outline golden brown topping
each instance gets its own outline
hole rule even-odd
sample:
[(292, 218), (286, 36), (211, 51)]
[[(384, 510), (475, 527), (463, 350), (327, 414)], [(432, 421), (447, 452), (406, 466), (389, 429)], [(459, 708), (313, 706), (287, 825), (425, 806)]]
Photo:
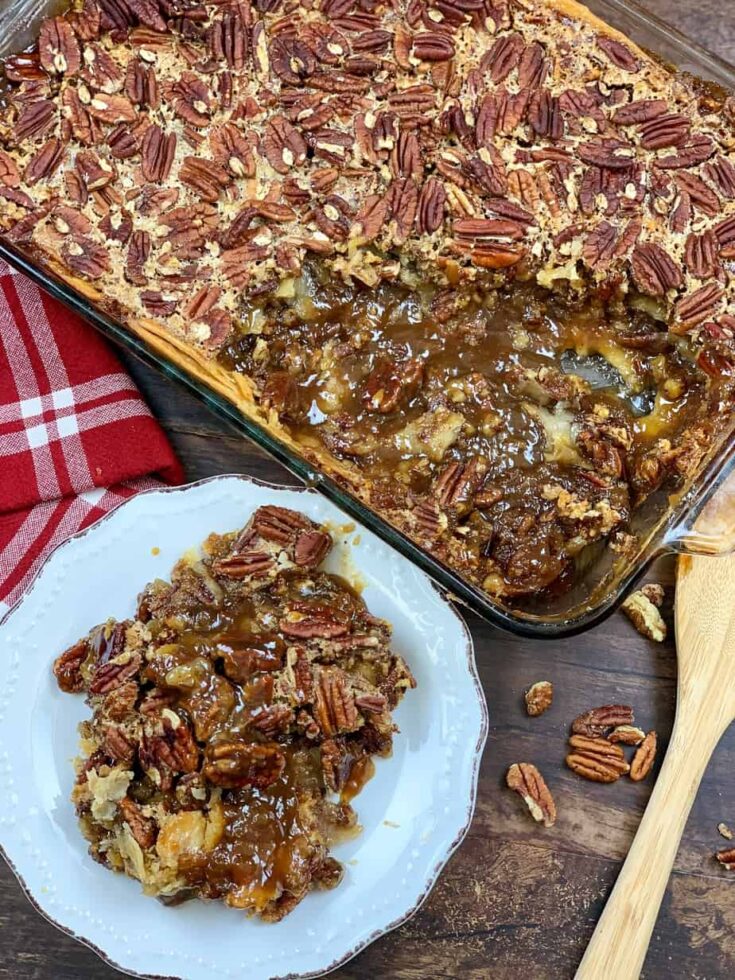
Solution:
[(533, 764), (527, 763), (513, 764), (507, 772), (506, 781), (508, 787), (518, 793), (526, 804), (534, 820), (541, 822), (547, 827), (553, 826), (556, 820), (556, 806), (549, 790), (540, 772)]

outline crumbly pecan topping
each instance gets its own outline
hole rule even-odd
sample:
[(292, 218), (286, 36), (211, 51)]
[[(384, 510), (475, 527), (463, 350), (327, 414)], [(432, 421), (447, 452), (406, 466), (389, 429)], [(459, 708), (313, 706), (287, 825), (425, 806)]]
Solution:
[[(330, 535), (306, 516), (281, 507), (260, 507), (242, 531), (207, 538), (201, 559), (185, 558), (174, 568), (170, 582), (154, 581), (140, 595), (136, 620), (105, 623), (60, 655), (53, 668), (62, 691), (85, 691), (94, 714), (80, 727), (83, 749), (73, 799), (93, 858), (140, 880), (149, 894), (218, 899), (272, 921), (285, 916), (312, 888), (338, 885), (342, 868), (328, 853), (328, 844), (354, 829), (357, 817), (349, 803), (372, 773), (372, 755), (389, 756), (395, 729), (390, 712), (415, 682), (404, 661), (390, 650), (390, 625), (372, 616), (357, 595), (318, 567), (332, 546)], [(277, 626), (280, 620), (302, 625), (299, 644)]]
[[(174, 5), (156, 0), (132, 0), (119, 9), (101, 0), (75, 0), (69, 13), (44, 21), (35, 53), (7, 60), (11, 90), (0, 135), (28, 198), (7, 228), (57, 194), (84, 209), (95, 225), (88, 247), (107, 252), (113, 262), (75, 263), (48, 242), (45, 220), (39, 220), (31, 236), (79, 275), (105, 279), (105, 291), (134, 315), (152, 315), (196, 343), (219, 347), (230, 328), (239, 290), (274, 289), (279, 279), (296, 275), (309, 252), (318, 254), (339, 273), (372, 282), (395, 275), (397, 253), (418, 263), (430, 277), (458, 282), (488, 269), (513, 274), (528, 268), (548, 284), (560, 278), (638, 292), (660, 301), (675, 330), (703, 336), (720, 325), (733, 289), (728, 264), (735, 239), (735, 172), (730, 115), (718, 97), (701, 93), (646, 55), (579, 17), (561, 17), (544, 0), (452, 5), (433, 0), (363, 8), (338, 1)], [(82, 202), (66, 179), (82, 149), (93, 144), (118, 163), (113, 184), (117, 197), (131, 200), (155, 186), (177, 191), (181, 208), (213, 207), (214, 218), (193, 258), (192, 274), (222, 289), (215, 329), (207, 319), (189, 320), (176, 305), (149, 309), (123, 282), (128, 257), (101, 228), (92, 198)], [(179, 266), (165, 223), (135, 216), (133, 232), (150, 236), (147, 285), (156, 292)], [(243, 229), (239, 242), (228, 230), (239, 221)]]

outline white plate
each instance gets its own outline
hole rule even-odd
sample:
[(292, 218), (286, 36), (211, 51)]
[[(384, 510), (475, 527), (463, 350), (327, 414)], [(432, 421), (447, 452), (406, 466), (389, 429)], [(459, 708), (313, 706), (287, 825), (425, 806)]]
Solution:
[[(92, 947), (109, 963), (130, 973), (196, 980), (314, 976), (335, 968), (415, 912), (467, 830), (474, 809), (479, 761), (487, 732), (487, 710), (475, 669), (471, 639), (462, 620), (424, 574), (366, 530), (347, 523), (344, 515), (316, 492), (265, 485), (246, 477), (226, 475), (185, 487), (144, 492), (60, 546), (43, 566), (26, 595), (0, 624), (0, 846), (34, 906), (59, 928)], [(377, 773), (355, 802), (363, 834), (333, 851), (347, 868), (342, 884), (333, 891), (312, 893), (279, 924), (262, 924), (220, 904), (194, 901), (170, 909), (143, 895), (137, 882), (104, 869), (89, 857), (69, 798), (73, 781), (72, 759), (77, 753), (76, 724), (89, 713), (81, 697), (60, 693), (50, 670), (54, 657), (100, 620), (133, 614), (137, 592), (153, 577), (167, 577), (177, 557), (212, 531), (224, 532), (241, 526), (258, 505), (275, 503), (302, 511), (333, 529), (336, 545), (327, 567), (358, 583), (370, 610), (394, 624), (394, 648), (406, 658), (419, 681), (394, 714), (400, 728), (391, 760), (377, 760)]]

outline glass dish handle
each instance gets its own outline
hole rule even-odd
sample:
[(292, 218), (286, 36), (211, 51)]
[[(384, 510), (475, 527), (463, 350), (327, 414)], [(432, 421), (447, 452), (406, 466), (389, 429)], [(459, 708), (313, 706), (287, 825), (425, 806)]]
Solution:
[(735, 470), (726, 476), (715, 480), (716, 487), (703, 507), (694, 514), (687, 517), (669, 533), (667, 544), (671, 550), (685, 554), (713, 556), (735, 553)]

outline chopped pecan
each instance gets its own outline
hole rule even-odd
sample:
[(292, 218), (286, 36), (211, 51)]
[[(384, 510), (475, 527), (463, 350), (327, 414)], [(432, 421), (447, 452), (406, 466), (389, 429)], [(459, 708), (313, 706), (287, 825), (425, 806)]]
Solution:
[(314, 716), (324, 734), (328, 736), (356, 729), (361, 720), (355, 702), (354, 696), (349, 690), (345, 673), (339, 667), (320, 668), (317, 677), (314, 704)]
[(610, 743), (607, 739), (576, 734), (570, 737), (569, 744), (572, 751), (566, 756), (566, 765), (577, 774), (591, 781), (607, 783), (613, 782), (631, 770), (626, 760), (623, 750), (618, 745)]
[(533, 684), (525, 693), (524, 698), (528, 715), (534, 717), (541, 715), (551, 706), (553, 698), (553, 687), (551, 682), (547, 681), (540, 681)]
[(733, 837), (733, 833), (731, 829), (724, 822), (718, 823), (717, 829), (721, 836), (722, 836), (726, 839), (731, 840)]
[(541, 822), (547, 827), (553, 826), (556, 820), (556, 806), (549, 790), (538, 768), (529, 762), (511, 765), (506, 775), (506, 782), (509, 788), (518, 793), (526, 804), (530, 813), (535, 821)]
[(81, 672), (81, 668), (88, 656), (90, 651), (86, 640), (81, 640), (64, 651), (54, 662), (53, 671), (60, 689), (68, 693), (77, 693), (83, 691), (85, 685), (84, 678)]
[(124, 797), (119, 804), (120, 813), (124, 822), (128, 825), (133, 836), (140, 847), (145, 850), (154, 846), (157, 836), (157, 826), (153, 819), (145, 817), (139, 805), (128, 797)]
[(591, 738), (598, 737), (605, 735), (612, 729), (621, 725), (631, 725), (634, 721), (633, 709), (628, 706), (622, 705), (609, 705), (591, 709), (578, 716), (573, 722), (571, 727), (573, 733), (587, 736)]
[(241, 741), (224, 741), (211, 746), (207, 754), (207, 760), (202, 771), (206, 778), (216, 786), (232, 789), (253, 786), (257, 788), (265, 788), (277, 780), (285, 768), (286, 758), (276, 744), (258, 744)]
[(646, 778), (650, 771), (653, 765), (655, 757), (657, 744), (657, 737), (655, 731), (650, 731), (645, 737), (643, 741), (637, 749), (632, 761), (630, 768), (630, 778), (635, 781), (640, 781)]

